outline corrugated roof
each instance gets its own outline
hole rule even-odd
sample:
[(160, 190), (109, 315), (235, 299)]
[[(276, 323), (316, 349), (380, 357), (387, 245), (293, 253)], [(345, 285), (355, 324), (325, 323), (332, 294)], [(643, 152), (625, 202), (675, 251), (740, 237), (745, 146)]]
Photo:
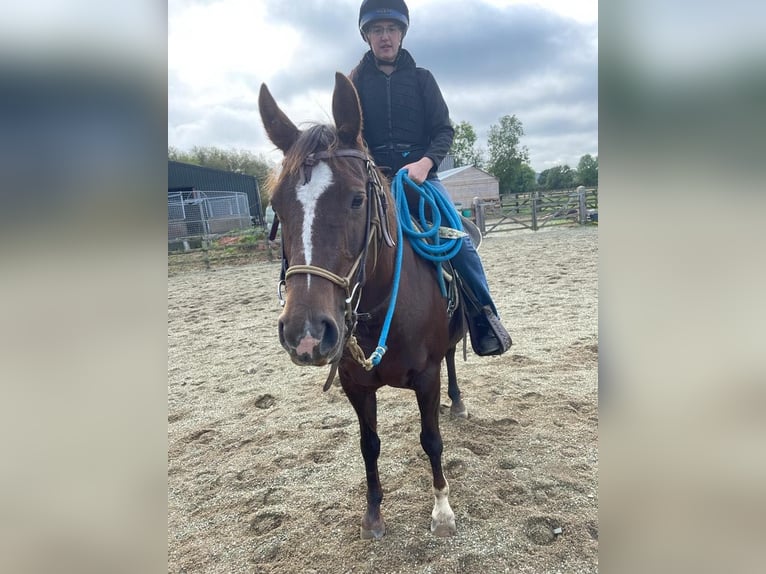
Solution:
[(169, 160), (168, 165), (168, 188), (175, 187), (194, 186), (197, 190), (212, 191), (232, 191), (245, 192), (258, 190), (258, 184), (256, 178), (251, 175), (238, 173)]
[(455, 175), (473, 166), (462, 166), (436, 173), (442, 181), (443, 180)]

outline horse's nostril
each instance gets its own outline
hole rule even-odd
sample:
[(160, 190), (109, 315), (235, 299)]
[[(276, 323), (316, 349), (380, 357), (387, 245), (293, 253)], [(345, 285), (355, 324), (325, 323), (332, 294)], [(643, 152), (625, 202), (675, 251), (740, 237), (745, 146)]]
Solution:
[(321, 322), (325, 330), (321, 339), (320, 350), (321, 354), (329, 354), (336, 346), (338, 342), (338, 330), (334, 321), (326, 319)]

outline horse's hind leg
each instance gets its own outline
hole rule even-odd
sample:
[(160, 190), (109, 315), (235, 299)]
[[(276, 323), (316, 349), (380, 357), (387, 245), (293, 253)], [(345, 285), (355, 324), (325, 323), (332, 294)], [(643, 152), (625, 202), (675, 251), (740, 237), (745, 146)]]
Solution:
[(455, 517), (448, 500), (449, 486), (443, 473), (441, 457), (443, 448), (443, 444), (438, 424), (439, 416), (440, 390), (438, 369), (434, 380), (421, 382), (415, 389), (421, 416), (421, 445), (428, 456), (431, 464), (433, 476), (433, 487), (435, 502), (432, 513), (431, 532), (438, 536), (453, 536), (456, 532)]
[(375, 391), (363, 389), (351, 383), (347, 384), (342, 376), (341, 383), (346, 394), (357, 414), (360, 427), (360, 446), (365, 465), (367, 486), (367, 508), (361, 524), (361, 539), (381, 539), (385, 533), (385, 524), (380, 511), (383, 495), (379, 477), (377, 460), (380, 452), (380, 441), (376, 431), (377, 421), (377, 408)]
[(445, 356), (445, 360), (447, 368), (448, 380), (448, 395), (451, 400), (451, 404), (450, 411), (451, 415), (463, 418), (468, 418), (468, 413), (467, 409), (461, 397), (461, 392), (458, 386), (457, 381), (455, 362), (456, 347), (451, 347)]

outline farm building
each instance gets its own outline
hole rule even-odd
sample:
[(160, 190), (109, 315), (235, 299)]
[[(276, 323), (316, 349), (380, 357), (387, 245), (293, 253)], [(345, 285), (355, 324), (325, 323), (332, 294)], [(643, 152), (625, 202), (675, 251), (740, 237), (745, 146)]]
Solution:
[(499, 182), (494, 176), (474, 166), (463, 166), (438, 172), (438, 176), (448, 191), (453, 202), (469, 208), (475, 196), (484, 201), (499, 201)]
[(246, 228), (255, 225), (265, 225), (261, 204), (258, 182), (254, 176), (242, 174), (173, 161), (168, 161), (168, 239), (186, 237), (201, 236), (224, 232), (237, 228)]

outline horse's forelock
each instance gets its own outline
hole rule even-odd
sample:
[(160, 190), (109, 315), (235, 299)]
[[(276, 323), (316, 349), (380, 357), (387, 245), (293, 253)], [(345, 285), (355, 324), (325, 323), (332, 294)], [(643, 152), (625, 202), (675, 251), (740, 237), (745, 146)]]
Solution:
[(308, 155), (315, 152), (336, 149), (338, 144), (337, 134), (334, 128), (328, 125), (322, 124), (316, 124), (303, 131), (298, 139), (285, 156), (280, 176), (280, 181), (291, 176), (299, 171)]

